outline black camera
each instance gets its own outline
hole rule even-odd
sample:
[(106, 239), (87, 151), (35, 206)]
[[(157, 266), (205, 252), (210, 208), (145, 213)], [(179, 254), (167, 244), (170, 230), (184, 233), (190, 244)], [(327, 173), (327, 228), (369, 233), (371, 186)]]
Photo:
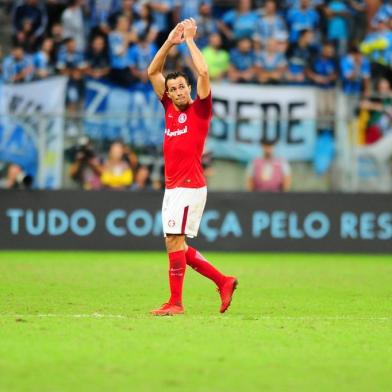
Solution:
[(76, 145), (72, 146), (65, 150), (65, 157), (67, 161), (72, 162), (79, 160), (83, 162), (86, 162), (96, 156), (95, 152), (88, 137), (82, 136), (78, 140)]
[(16, 178), (14, 188), (21, 189), (29, 189), (32, 187), (33, 183), (33, 177), (30, 175), (22, 171), (23, 172), (20, 172)]

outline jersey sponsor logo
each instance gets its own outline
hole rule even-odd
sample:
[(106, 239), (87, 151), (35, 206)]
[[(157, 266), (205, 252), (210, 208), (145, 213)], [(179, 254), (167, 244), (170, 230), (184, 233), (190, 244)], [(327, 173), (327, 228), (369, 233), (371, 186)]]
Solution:
[(175, 131), (171, 131), (170, 129), (165, 129), (165, 135), (167, 135), (169, 137), (173, 137), (182, 135), (187, 133), (188, 131), (188, 129), (186, 125), (183, 129), (179, 129)]
[(178, 118), (178, 122), (182, 124), (186, 122), (187, 120), (187, 115), (185, 113), (181, 113)]

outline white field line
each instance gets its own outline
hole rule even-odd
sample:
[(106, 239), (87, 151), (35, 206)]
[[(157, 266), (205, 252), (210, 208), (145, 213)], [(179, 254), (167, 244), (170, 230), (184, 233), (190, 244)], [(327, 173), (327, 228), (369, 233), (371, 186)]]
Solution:
[[(392, 316), (352, 316), (348, 315), (336, 316), (248, 316), (250, 317), (235, 315), (230, 319), (237, 319), (247, 321), (267, 321), (265, 320), (278, 321), (392, 321)], [(85, 314), (61, 314), (50, 313), (46, 314), (0, 314), (0, 318), (13, 318), (17, 319), (32, 318), (64, 318), (87, 319), (126, 319), (130, 320), (135, 319), (142, 319), (151, 318), (155, 317), (147, 313), (134, 316), (115, 314), (103, 314), (99, 313)], [(223, 320), (227, 316), (207, 315), (203, 316), (199, 315), (188, 315), (192, 318), (199, 319), (219, 319)]]

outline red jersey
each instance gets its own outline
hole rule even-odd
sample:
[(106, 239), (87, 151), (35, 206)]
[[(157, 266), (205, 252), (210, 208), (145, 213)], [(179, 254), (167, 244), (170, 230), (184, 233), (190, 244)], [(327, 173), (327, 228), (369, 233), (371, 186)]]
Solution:
[(177, 111), (172, 102), (165, 92), (161, 101), (165, 109), (165, 130), (163, 150), (165, 165), (165, 183), (166, 188), (170, 189), (178, 187), (193, 188), (199, 188), (206, 185), (201, 160), (205, 141), (207, 136), (212, 115), (212, 101), (211, 92), (205, 99), (201, 99), (197, 96), (196, 100), (190, 104), (182, 111)]

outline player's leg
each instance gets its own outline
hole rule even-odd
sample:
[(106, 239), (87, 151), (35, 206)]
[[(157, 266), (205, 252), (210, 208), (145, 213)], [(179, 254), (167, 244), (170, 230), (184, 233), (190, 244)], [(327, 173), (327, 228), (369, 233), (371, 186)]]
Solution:
[(216, 284), (221, 298), (221, 303), (220, 312), (224, 313), (231, 304), (233, 294), (238, 284), (237, 278), (232, 276), (227, 276), (223, 274), (210, 263), (200, 252), (193, 248), (188, 245), (186, 247), (187, 249), (185, 254), (187, 264), (197, 272), (211, 280)]
[(170, 235), (169, 233), (165, 239), (166, 245), (169, 261), (169, 275), (170, 289), (171, 295), (169, 301), (170, 304), (177, 305), (182, 305), (182, 293), (184, 277), (186, 268), (185, 245), (185, 235)]
[(191, 246), (187, 245), (187, 249), (185, 254), (186, 256), (186, 260), (187, 264), (197, 272), (211, 280), (219, 287), (225, 282), (226, 276), (217, 269), (197, 250)]
[(174, 189), (166, 189), (162, 207), (162, 218), (163, 228), (165, 235), (165, 241), (169, 262), (169, 275), (170, 297), (169, 301), (160, 308), (150, 312), (155, 315), (169, 315), (180, 314), (184, 312), (182, 301), (182, 289), (186, 266), (185, 249), (185, 235), (183, 222), (186, 222), (188, 210), (186, 202), (184, 202), (181, 191), (178, 188)]
[(183, 284), (186, 267), (185, 248), (185, 235), (177, 235), (167, 234), (165, 240), (169, 263), (169, 275), (170, 297), (168, 301), (158, 309), (152, 310), (151, 313), (158, 316), (165, 316), (179, 314), (183, 314), (184, 310), (182, 302), (182, 298)]
[[(223, 314), (230, 305), (233, 293), (238, 283), (236, 278), (231, 276), (227, 276), (223, 274), (216, 268), (199, 252), (195, 248), (185, 245), (185, 254), (187, 264), (200, 274), (210, 279), (216, 284), (221, 297), (221, 308), (220, 310)], [(206, 188), (200, 188), (189, 192), (189, 196), (187, 201), (189, 206), (188, 211), (188, 215), (185, 228), (185, 232), (188, 237), (196, 237), (197, 235), (206, 202), (207, 192)]]

